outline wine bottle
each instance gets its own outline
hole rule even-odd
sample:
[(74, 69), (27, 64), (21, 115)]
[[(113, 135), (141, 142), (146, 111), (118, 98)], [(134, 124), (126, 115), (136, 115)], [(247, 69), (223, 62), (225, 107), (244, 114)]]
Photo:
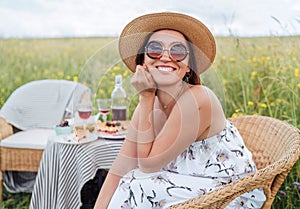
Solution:
[(122, 77), (121, 75), (117, 75), (116, 77), (115, 75), (115, 83), (114, 88), (111, 95), (112, 107), (112, 120), (126, 120), (126, 112), (127, 106), (126, 97), (126, 93), (122, 85)]

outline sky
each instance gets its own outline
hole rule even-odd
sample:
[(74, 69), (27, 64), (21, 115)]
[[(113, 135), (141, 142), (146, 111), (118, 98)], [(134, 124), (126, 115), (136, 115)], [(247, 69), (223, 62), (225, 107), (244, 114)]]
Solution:
[(300, 0), (88, 0), (84, 1), (80, 0), (0, 0), (0, 38), (38, 38), (61, 37), (78, 37), (101, 36), (118, 36), (121, 32), (124, 26), (134, 18), (147, 13), (167, 11), (184, 13), (192, 16), (202, 21), (212, 32), (216, 36), (263, 36), (300, 35)]

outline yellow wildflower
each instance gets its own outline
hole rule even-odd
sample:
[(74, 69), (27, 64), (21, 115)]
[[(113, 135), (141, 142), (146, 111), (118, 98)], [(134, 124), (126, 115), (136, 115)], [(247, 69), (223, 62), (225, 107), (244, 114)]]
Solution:
[(295, 55), (295, 51), (291, 50), (293, 51), (291, 51), (288, 53), (292, 56)]
[(254, 80), (257, 75), (257, 72), (256, 71), (252, 71), (251, 74), (251, 80)]
[(46, 75), (50, 74), (49, 73), (49, 70), (48, 69), (44, 69), (43, 73)]
[(300, 83), (298, 83), (297, 86), (300, 90)]
[(101, 95), (105, 93), (103, 89), (104, 88), (102, 88), (98, 90), (99, 95)]
[(231, 117), (234, 118), (235, 118), (239, 115), (237, 113), (233, 113)]
[(251, 101), (248, 101), (248, 106), (253, 106), (255, 104)]
[(129, 71), (128, 70), (124, 72), (123, 75), (124, 77), (128, 76)]
[(294, 75), (295, 77), (299, 77), (300, 74), (299, 69), (300, 68), (296, 68), (294, 71)]
[(267, 60), (266, 59), (266, 56), (262, 56), (259, 58), (263, 61)]
[(261, 103), (260, 102), (259, 107), (263, 108), (267, 108), (267, 105), (265, 103)]
[(118, 66), (116, 66), (112, 69), (116, 71), (122, 69)]
[(58, 76), (61, 77), (65, 76), (64, 75), (64, 73), (65, 72), (62, 71), (58, 72)]
[(78, 82), (78, 76), (73, 76), (73, 80), (74, 82)]
[(231, 62), (235, 62), (236, 61), (234, 57), (230, 57), (229, 61)]
[(26, 58), (30, 58), (30, 54), (27, 52), (26, 51), (25, 56)]

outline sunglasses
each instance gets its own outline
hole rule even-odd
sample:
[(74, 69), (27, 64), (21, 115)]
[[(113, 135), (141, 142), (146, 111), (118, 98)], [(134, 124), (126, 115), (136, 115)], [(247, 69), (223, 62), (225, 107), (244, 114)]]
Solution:
[(148, 57), (152, 59), (158, 59), (162, 57), (164, 51), (168, 51), (171, 59), (178, 62), (182, 61), (186, 58), (189, 53), (189, 52), (184, 44), (180, 43), (176, 43), (169, 48), (170, 49), (165, 49), (161, 43), (157, 41), (150, 41), (145, 47), (145, 51)]

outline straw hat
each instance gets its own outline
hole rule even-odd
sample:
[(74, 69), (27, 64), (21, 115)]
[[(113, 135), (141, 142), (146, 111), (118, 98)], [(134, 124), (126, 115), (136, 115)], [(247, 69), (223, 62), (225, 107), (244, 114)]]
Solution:
[(196, 60), (197, 68), (197, 72), (195, 72), (199, 75), (209, 68), (215, 57), (216, 51), (216, 46), (215, 41), (213, 36), (209, 30), (203, 23), (196, 19), (188, 15), (170, 12), (164, 12), (158, 13), (147, 14), (139, 17), (133, 20), (126, 25), (122, 32), (120, 36), (119, 43), (119, 52), (122, 59), (129, 69), (134, 72), (136, 67), (136, 62), (135, 62), (138, 51), (142, 46), (147, 35), (151, 32), (156, 31), (162, 29), (171, 29), (176, 30), (184, 34), (190, 41), (193, 48), (194, 55)]

